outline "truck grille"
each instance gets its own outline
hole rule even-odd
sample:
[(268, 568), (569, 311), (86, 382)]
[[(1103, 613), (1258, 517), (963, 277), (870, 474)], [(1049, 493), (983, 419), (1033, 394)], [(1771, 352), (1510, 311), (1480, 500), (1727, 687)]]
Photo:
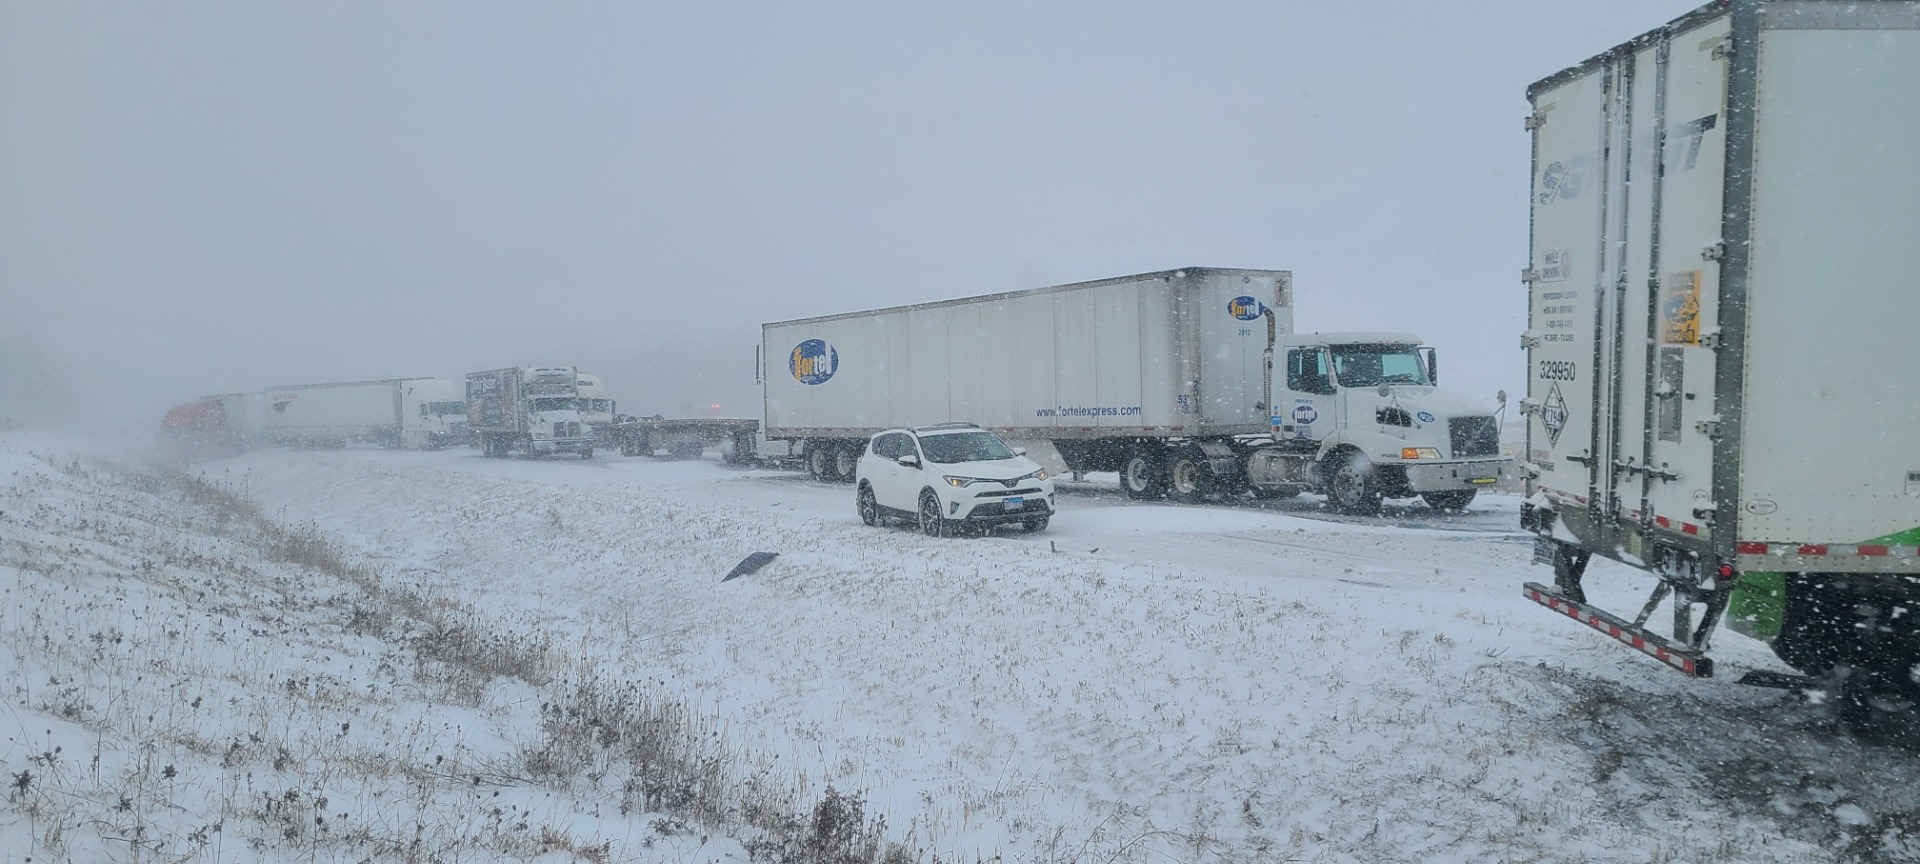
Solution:
[(1452, 456), (1456, 458), (1491, 457), (1499, 455), (1498, 427), (1495, 417), (1458, 417), (1449, 419), (1449, 427)]

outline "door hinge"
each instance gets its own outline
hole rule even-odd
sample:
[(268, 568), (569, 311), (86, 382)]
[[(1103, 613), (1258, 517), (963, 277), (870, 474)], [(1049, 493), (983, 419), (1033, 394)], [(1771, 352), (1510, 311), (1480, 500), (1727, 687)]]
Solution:
[(1734, 39), (1729, 35), (1711, 49), (1710, 58), (1714, 60), (1721, 60), (1733, 57), (1736, 52)]
[(1518, 410), (1521, 415), (1525, 416), (1535, 414), (1540, 410), (1541, 406), (1540, 402), (1528, 399), (1522, 399), (1518, 404)]
[(1724, 338), (1720, 328), (1703, 328), (1699, 335), (1700, 345), (1706, 348), (1716, 350), (1722, 347), (1724, 343)]
[(1724, 259), (1727, 251), (1727, 247), (1725, 241), (1719, 241), (1705, 247), (1701, 253), (1703, 260), (1712, 261), (1718, 261)]
[(1524, 350), (1529, 350), (1536, 347), (1540, 344), (1540, 338), (1530, 332), (1521, 334), (1520, 339), (1520, 347)]
[(1524, 130), (1529, 132), (1534, 131), (1544, 126), (1547, 118), (1544, 112), (1534, 112), (1525, 118), (1523, 124)]
[(1712, 438), (1718, 438), (1721, 434), (1720, 423), (1716, 420), (1703, 420), (1696, 422), (1695, 427), (1696, 431), (1703, 435)]
[(1703, 506), (1692, 509), (1692, 515), (1700, 524), (1711, 527), (1715, 524), (1715, 518), (1716, 508), (1712, 506)]
[(1524, 268), (1520, 274), (1520, 281), (1524, 284), (1531, 285), (1539, 281), (1540, 277), (1539, 270), (1532, 268)]

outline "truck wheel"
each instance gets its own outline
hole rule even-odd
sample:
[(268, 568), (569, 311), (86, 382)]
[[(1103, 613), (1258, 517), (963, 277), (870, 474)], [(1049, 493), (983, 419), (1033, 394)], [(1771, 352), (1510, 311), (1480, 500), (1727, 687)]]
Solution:
[(1379, 513), (1382, 496), (1374, 479), (1372, 464), (1358, 451), (1347, 451), (1335, 458), (1339, 460), (1332, 466), (1328, 484), (1328, 501), (1337, 512), (1352, 515), (1374, 515)]
[(1860, 670), (1848, 676), (1842, 684), (1838, 708), (1840, 719), (1852, 735), (1865, 743), (1910, 747), (1920, 743), (1920, 694), (1913, 683), (1891, 673)]
[(1169, 497), (1180, 502), (1198, 502), (1204, 500), (1212, 490), (1211, 468), (1202, 452), (1196, 447), (1182, 447), (1173, 452), (1167, 462), (1167, 477)]
[(1420, 493), (1422, 499), (1432, 508), (1436, 510), (1453, 511), (1462, 511), (1476, 498), (1477, 490), (1452, 490)]
[(882, 526), (883, 521), (878, 510), (876, 499), (870, 485), (862, 483), (856, 497), (856, 507), (862, 521), (866, 526)]
[(586, 460), (592, 459), (594, 450), (591, 448), (587, 448), (581, 451), (581, 459)]
[(918, 525), (923, 534), (930, 537), (949, 537), (954, 533), (952, 524), (944, 517), (938, 496), (929, 489), (921, 494), (918, 511)]
[(1128, 496), (1135, 499), (1153, 499), (1163, 497), (1166, 491), (1166, 480), (1161, 459), (1155, 448), (1143, 448), (1131, 454), (1121, 467), (1120, 478), (1121, 486)]
[(858, 445), (842, 444), (834, 449), (834, 470), (837, 475), (836, 479), (841, 482), (851, 482), (854, 478), (860, 453)]

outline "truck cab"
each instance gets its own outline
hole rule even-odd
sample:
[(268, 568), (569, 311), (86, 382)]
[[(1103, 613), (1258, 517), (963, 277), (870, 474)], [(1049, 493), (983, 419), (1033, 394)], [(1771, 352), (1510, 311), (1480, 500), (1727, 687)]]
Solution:
[(471, 443), (474, 436), (469, 425), (462, 384), (444, 379), (422, 378), (404, 381), (402, 388), (402, 412), (403, 446), (414, 449), (434, 449)]
[[(1437, 387), (1437, 353), (1414, 334), (1385, 332), (1293, 333), (1279, 338), (1272, 391), (1272, 434), (1282, 451), (1313, 454), (1313, 475), (1301, 485), (1323, 489), (1337, 509), (1355, 513), (1376, 510), (1381, 499), (1419, 496), (1438, 509), (1459, 509), (1472, 501), (1479, 489), (1497, 483), (1508, 460), (1501, 453), (1499, 420), (1490, 407)], [(1249, 476), (1259, 488), (1261, 476)]]

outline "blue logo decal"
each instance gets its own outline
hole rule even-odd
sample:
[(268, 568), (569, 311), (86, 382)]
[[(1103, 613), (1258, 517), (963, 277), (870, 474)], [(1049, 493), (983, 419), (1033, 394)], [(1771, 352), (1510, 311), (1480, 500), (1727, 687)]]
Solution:
[(1421, 411), (1415, 415), (1418, 420), (1424, 423), (1434, 423), (1436, 418), (1430, 412)]
[(1311, 405), (1297, 405), (1292, 412), (1292, 417), (1295, 425), (1310, 425), (1318, 419), (1317, 410)]
[(1234, 318), (1244, 321), (1256, 320), (1262, 316), (1266, 310), (1262, 303), (1255, 297), (1243, 295), (1235, 298), (1229, 302), (1227, 309)]
[(838, 362), (837, 350), (821, 339), (809, 339), (798, 344), (790, 354), (790, 370), (795, 379), (807, 385), (818, 385), (826, 382), (836, 373)]

